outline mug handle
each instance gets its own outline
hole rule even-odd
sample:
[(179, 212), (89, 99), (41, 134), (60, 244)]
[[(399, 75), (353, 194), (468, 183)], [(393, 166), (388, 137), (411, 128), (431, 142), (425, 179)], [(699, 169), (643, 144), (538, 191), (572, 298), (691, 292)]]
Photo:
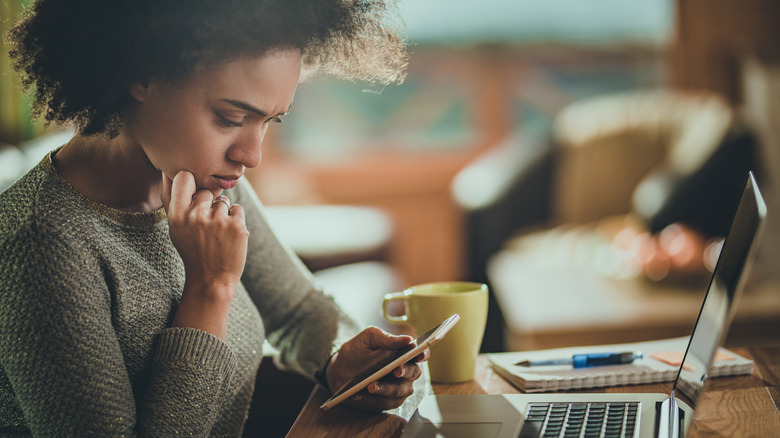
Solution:
[[(384, 317), (388, 322), (396, 324), (408, 324), (408, 307), (407, 300), (408, 294), (405, 292), (397, 292), (386, 294), (384, 297), (382, 308), (382, 313)], [(405, 310), (405, 313), (399, 317), (393, 316), (388, 313), (387, 308), (388, 304), (394, 301), (403, 301)]]

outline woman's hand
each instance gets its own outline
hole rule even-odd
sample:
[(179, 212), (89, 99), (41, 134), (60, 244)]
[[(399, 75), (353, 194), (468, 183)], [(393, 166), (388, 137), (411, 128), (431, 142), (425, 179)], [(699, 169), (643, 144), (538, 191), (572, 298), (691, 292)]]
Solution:
[[(388, 352), (402, 350), (407, 350), (411, 347), (410, 343), (413, 339), (409, 336), (398, 336), (389, 334), (377, 327), (369, 327), (344, 344), (332, 358), (327, 368), (326, 375), (330, 388), (335, 391), (358, 374), (381, 359), (388, 356)], [(379, 411), (396, 408), (402, 404), (407, 397), (413, 393), (413, 382), (421, 376), (422, 372), (417, 362), (422, 362), (428, 359), (430, 353), (428, 349), (411, 361), (397, 368), (386, 376), (368, 386), (345, 401), (344, 404), (360, 410)]]
[(193, 175), (187, 171), (181, 171), (171, 180), (163, 173), (163, 186), (162, 201), (167, 213), (171, 239), (182, 259), (185, 269), (185, 283), (182, 298), (174, 319), (174, 326), (191, 327), (205, 330), (224, 339), (226, 335), (228, 315), (231, 302), (245, 265), (248, 238), (243, 209), (238, 205), (230, 205), (230, 201), (224, 196), (214, 197), (211, 191), (203, 189), (198, 190)]

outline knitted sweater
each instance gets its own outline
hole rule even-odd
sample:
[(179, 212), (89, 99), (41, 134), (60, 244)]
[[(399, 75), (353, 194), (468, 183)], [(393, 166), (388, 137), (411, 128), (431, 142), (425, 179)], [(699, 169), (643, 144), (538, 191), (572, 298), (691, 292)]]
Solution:
[(279, 362), (310, 377), (322, 367), (339, 344), (357, 332), (354, 323), (315, 285), (309, 272), (276, 238), (262, 215), (262, 208), (249, 184), (243, 181), (226, 195), (243, 206), (250, 235), (246, 266), (231, 307), (226, 342), (201, 330), (170, 327), (184, 284), (184, 266), (171, 241), (164, 209), (149, 213), (127, 213), (96, 204), (75, 190), (53, 168), (51, 154), (0, 196), (0, 432), (0, 436), (239, 436), (246, 418), (265, 338), (279, 350)]

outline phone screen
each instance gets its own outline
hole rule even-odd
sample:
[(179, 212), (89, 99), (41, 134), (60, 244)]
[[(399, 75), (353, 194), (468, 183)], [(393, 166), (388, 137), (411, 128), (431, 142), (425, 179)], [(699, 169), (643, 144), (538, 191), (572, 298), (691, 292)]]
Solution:
[(320, 408), (327, 409), (337, 404), (390, 372), (399, 366), (407, 362), (423, 352), (427, 348), (440, 340), (457, 322), (460, 318), (458, 314), (454, 314), (423, 334), (409, 344), (409, 348), (405, 350), (388, 351), (386, 355), (364, 371), (354, 377), (335, 392)]

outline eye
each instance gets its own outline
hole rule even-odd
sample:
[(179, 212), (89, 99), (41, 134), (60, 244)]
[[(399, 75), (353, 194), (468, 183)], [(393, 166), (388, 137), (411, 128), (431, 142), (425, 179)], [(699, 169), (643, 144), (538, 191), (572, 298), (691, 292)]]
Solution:
[(218, 119), (221, 124), (227, 127), (241, 127), (243, 126), (243, 122), (237, 122), (230, 119), (226, 117), (219, 113), (215, 113)]
[(270, 122), (271, 121), (275, 123), (283, 123), (283, 119), (279, 116), (274, 117), (270, 118)]

